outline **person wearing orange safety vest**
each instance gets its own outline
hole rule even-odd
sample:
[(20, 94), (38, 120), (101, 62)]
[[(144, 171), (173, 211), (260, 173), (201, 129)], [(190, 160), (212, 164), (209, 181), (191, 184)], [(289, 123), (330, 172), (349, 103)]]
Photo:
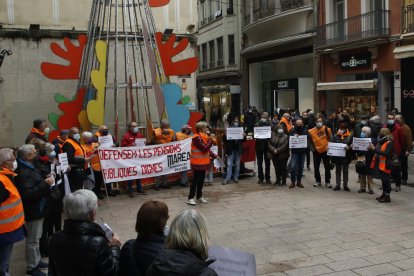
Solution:
[(290, 132), (293, 127), (290, 121), (290, 114), (288, 113), (284, 113), (279, 123), (279, 125), (283, 125), (285, 132), (286, 134), (290, 133)]
[(392, 134), (388, 128), (382, 128), (379, 132), (379, 140), (377, 146), (370, 145), (369, 150), (374, 150), (375, 154), (372, 160), (371, 167), (373, 170), (373, 178), (381, 179), (382, 183), (382, 187), (383, 193), (381, 196), (376, 198), (380, 203), (387, 203), (391, 202), (390, 196), (391, 190), (391, 175), (392, 165), (391, 161), (394, 155), (394, 146), (392, 140)]
[(67, 138), (68, 138), (69, 134), (69, 130), (61, 130), (60, 133), (60, 135), (53, 140), (52, 143), (55, 147), (56, 156), (61, 153), (62, 153), (62, 147)]
[[(159, 128), (154, 129), (153, 132), (153, 138), (151, 142), (153, 145), (170, 143), (171, 142), (176, 141), (176, 133), (171, 129), (170, 128), (170, 123), (166, 120), (162, 120)], [(159, 190), (160, 186), (161, 186), (167, 189), (171, 189), (171, 188), (168, 184), (168, 175), (163, 175), (156, 177), (154, 188), (157, 192)]]
[[(188, 125), (183, 125), (181, 131), (176, 133), (176, 140), (179, 141), (184, 140), (193, 136), (190, 134), (192, 134), (191, 127)], [(180, 182), (179, 185), (185, 187), (189, 187), (189, 184), (187, 171), (182, 171), (181, 174)]]
[(24, 239), (24, 232), (23, 228), (24, 222), (24, 211), (20, 195), (13, 182), (15, 174), (14, 171), (17, 167), (17, 162), (13, 153), (13, 150), (8, 148), (2, 148), (0, 151), (0, 275), (8, 274), (10, 258), (12, 253), (14, 243), (15, 243)]
[(203, 185), (206, 171), (210, 168), (210, 155), (217, 159), (217, 155), (210, 151), (210, 149), (213, 144), (214, 134), (209, 136), (205, 133), (208, 130), (206, 122), (201, 121), (196, 124), (196, 132), (192, 139), (190, 161), (193, 172), (193, 179), (191, 184), (190, 191), (188, 197), (187, 204), (192, 205), (196, 205), (196, 199), (200, 203), (207, 203), (207, 200), (203, 199), (202, 193)]
[(94, 155), (87, 157), (85, 150), (80, 143), (80, 138), (79, 129), (76, 127), (72, 127), (70, 130), (69, 137), (65, 142), (62, 147), (62, 151), (67, 154), (69, 164), (71, 168), (70, 172), (68, 174), (68, 178), (71, 192), (81, 189), (83, 186), (83, 181), (87, 178), (86, 171), (88, 167), (88, 163), (96, 156)]
[(29, 144), (32, 139), (37, 138), (43, 141), (43, 142), (47, 142), (46, 136), (49, 134), (50, 130), (47, 123), (45, 119), (37, 119), (33, 121), (33, 126), (25, 140), (25, 144)]
[(308, 131), (311, 137), (310, 149), (313, 151), (313, 158), (314, 172), (315, 182), (314, 187), (318, 187), (321, 186), (320, 164), (322, 160), (323, 161), (325, 172), (325, 185), (327, 188), (331, 188), (330, 180), (331, 180), (330, 158), (327, 154), (328, 148), (328, 143), (332, 140), (333, 136), (331, 129), (323, 123), (323, 118), (319, 117), (316, 122), (316, 126)]

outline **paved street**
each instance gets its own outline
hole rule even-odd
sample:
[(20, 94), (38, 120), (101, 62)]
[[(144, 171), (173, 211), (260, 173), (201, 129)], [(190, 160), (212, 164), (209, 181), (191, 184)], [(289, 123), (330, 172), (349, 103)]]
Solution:
[[(314, 182), (313, 172), (305, 172), (304, 189), (258, 185), (256, 177), (243, 177), (239, 184), (221, 185), (221, 178), (217, 178), (213, 187), (205, 187), (205, 197), (210, 200), (208, 204), (193, 207), (202, 212), (208, 221), (212, 244), (231, 247), (256, 254), (257, 275), (414, 275), (414, 192), (414, 188), (404, 186), (401, 193), (392, 193), (392, 202), (388, 204), (379, 204), (374, 198), (380, 194), (379, 186), (380, 182), (376, 180), (375, 195), (357, 193), (359, 186), (356, 182), (353, 163), (350, 168), (350, 183), (351, 192), (339, 191), (334, 193), (331, 189), (311, 187)], [(171, 190), (149, 191), (149, 195), (130, 198), (125, 195), (119, 196), (99, 207), (98, 217), (109, 224), (120, 236), (124, 241), (135, 237), (134, 226), (137, 211), (144, 200), (155, 199), (167, 202), (171, 219), (180, 209), (191, 208), (185, 204), (188, 188), (175, 187)], [(24, 256), (23, 243), (19, 243), (15, 248), (11, 269), (12, 275), (24, 275)], [(414, 161), (409, 164), (414, 169)]]

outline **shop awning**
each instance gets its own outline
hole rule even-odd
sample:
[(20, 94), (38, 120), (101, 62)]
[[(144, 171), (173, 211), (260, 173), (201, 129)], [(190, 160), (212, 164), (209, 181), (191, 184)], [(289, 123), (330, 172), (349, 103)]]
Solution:
[(317, 83), (317, 90), (319, 91), (334, 90), (355, 89), (374, 89), (376, 86), (376, 80), (365, 80), (361, 81), (357, 81), (337, 82), (333, 82)]
[(409, 45), (405, 46), (401, 46), (397, 47), (393, 50), (394, 56), (397, 59), (401, 59), (405, 58), (414, 57), (414, 45)]

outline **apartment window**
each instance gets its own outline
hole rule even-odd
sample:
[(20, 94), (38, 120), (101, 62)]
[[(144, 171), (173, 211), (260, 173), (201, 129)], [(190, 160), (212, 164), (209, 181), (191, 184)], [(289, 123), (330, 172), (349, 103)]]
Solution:
[(385, 0), (368, 0), (370, 1), (369, 5), (371, 6), (369, 7), (371, 11), (380, 10), (385, 10), (386, 8)]
[(236, 64), (235, 63), (235, 46), (234, 35), (229, 35), (228, 38), (228, 54), (229, 52), (228, 61), (230, 65)]
[(209, 42), (209, 46), (210, 58), (209, 68), (214, 68), (215, 66), (215, 49), (214, 40), (213, 40)]
[(206, 43), (202, 45), (202, 70), (204, 70), (208, 68), (208, 56), (207, 45)]
[(217, 38), (217, 66), (222, 66), (224, 65), (223, 52), (223, 38), (221, 37), (219, 38)]

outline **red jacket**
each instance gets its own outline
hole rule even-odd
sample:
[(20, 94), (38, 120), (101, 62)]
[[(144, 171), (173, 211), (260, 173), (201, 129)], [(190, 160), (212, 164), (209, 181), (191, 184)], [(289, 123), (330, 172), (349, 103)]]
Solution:
[(406, 145), (406, 139), (405, 134), (403, 130), (400, 125), (396, 122), (395, 122), (391, 129), (386, 125), (384, 125), (384, 128), (389, 128), (393, 136), (394, 152), (397, 156), (399, 156), (403, 148), (404, 149)]
[(121, 143), (121, 147), (129, 147), (134, 146), (135, 140), (137, 138), (145, 138), (141, 132), (137, 132), (136, 134), (131, 133), (131, 131), (127, 131), (122, 138)]

